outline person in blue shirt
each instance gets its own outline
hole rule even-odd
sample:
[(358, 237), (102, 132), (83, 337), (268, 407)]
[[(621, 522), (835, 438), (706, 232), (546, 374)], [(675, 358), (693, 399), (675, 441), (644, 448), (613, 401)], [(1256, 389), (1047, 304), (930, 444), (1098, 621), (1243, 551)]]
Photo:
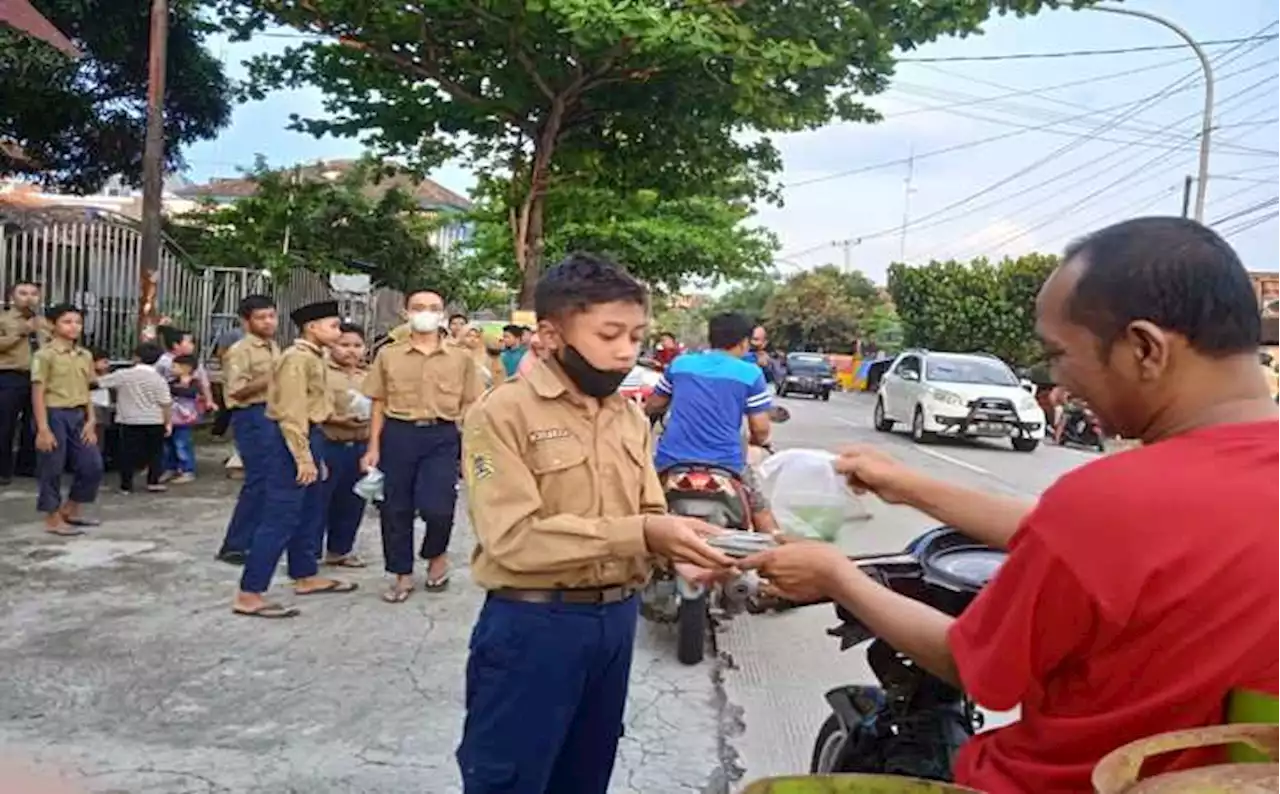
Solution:
[(753, 325), (744, 315), (726, 312), (709, 318), (708, 337), (711, 349), (701, 353), (686, 353), (673, 360), (644, 406), (652, 416), (667, 412), (665, 428), (658, 441), (654, 464), (659, 472), (681, 463), (701, 463), (725, 469), (741, 477), (757, 531), (777, 531), (777, 523), (747, 461), (742, 428), (744, 418), (748, 426), (747, 440), (752, 446), (768, 447), (770, 439), (772, 398), (762, 368), (745, 358)]

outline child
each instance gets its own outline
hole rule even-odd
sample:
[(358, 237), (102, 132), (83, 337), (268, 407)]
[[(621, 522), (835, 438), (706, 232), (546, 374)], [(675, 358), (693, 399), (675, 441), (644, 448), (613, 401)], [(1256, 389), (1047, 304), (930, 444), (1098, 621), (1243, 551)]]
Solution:
[(169, 389), (172, 400), (170, 415), (171, 430), (166, 445), (166, 468), (169, 481), (175, 484), (185, 484), (195, 480), (195, 457), (193, 432), (202, 412), (202, 388), (195, 375), (197, 360), (192, 354), (174, 356), (170, 370)]
[(166, 490), (160, 479), (164, 469), (164, 453), (165, 439), (171, 429), (170, 414), (172, 399), (168, 382), (154, 369), (163, 352), (162, 348), (153, 342), (145, 342), (137, 346), (134, 355), (134, 366), (99, 376), (97, 386), (116, 390), (116, 404), (114, 420), (119, 429), (118, 462), (121, 493), (132, 493), (134, 473), (145, 464), (147, 471), (147, 490), (155, 493)]
[(320, 527), (324, 536), (324, 561), (327, 565), (362, 569), (367, 564), (353, 553), (356, 537), (364, 513), (365, 501), (352, 491), (360, 476), (359, 462), (366, 452), (370, 425), (367, 413), (359, 408), (358, 402), (369, 402), (359, 393), (366, 373), (363, 367), (366, 350), (363, 331), (359, 326), (345, 323), (340, 326), (341, 333), (336, 343), (330, 347), (326, 378), (334, 410), (320, 427), (325, 437), (323, 454), (329, 477), (323, 482), (325, 518)]
[[(83, 325), (80, 309), (64, 303), (51, 307), (46, 316), (52, 327), (50, 342), (35, 353), (32, 362), (32, 400), (36, 428), (37, 468), (39, 481), (38, 510), (46, 515), (45, 530), (55, 535), (70, 536), (83, 534), (81, 527), (98, 525), (96, 521), (81, 516), (82, 505), (95, 502), (103, 471), (102, 457), (97, 446), (97, 422), (90, 394), (94, 364), (92, 354), (78, 344)], [(67, 501), (62, 500), (60, 479), (69, 461), (74, 477)]]

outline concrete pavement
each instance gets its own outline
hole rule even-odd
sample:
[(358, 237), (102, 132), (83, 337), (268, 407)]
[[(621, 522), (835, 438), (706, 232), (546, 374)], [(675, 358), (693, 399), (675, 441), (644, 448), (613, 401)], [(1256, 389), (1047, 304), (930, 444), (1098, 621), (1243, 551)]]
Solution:
[[(218, 449), (206, 449), (200, 481), (162, 495), (119, 496), (104, 490), (101, 511), (106, 523), (85, 538), (65, 540), (42, 534), (29, 482), (0, 492), (0, 533), (6, 552), (0, 564), (0, 751), (77, 778), (81, 790), (96, 792), (458, 792), (453, 752), (462, 725), (462, 676), (468, 633), (481, 597), (464, 572), (472, 536), (462, 520), (453, 545), (454, 583), (444, 595), (419, 592), (405, 605), (384, 605), (377, 597), (383, 582), (375, 518), (366, 518), (359, 549), (375, 565), (352, 576), (363, 588), (356, 594), (299, 599), (304, 615), (278, 624), (233, 617), (228, 610), (238, 571), (212, 560), (238, 485), (221, 478)], [(830, 622), (828, 609), (816, 608), (782, 616), (738, 617), (719, 629), (716, 657), (693, 669), (676, 664), (671, 629), (642, 623), (627, 721), (612, 792), (730, 792), (750, 778), (805, 769), (826, 687), (867, 676), (858, 651), (843, 654), (822, 631)], [(1089, 456), (1047, 447), (1029, 456), (1008, 450), (944, 446), (922, 451), (904, 437), (885, 437), (870, 430), (869, 401), (837, 394), (829, 404), (788, 399), (794, 420), (777, 433), (783, 446), (829, 447), (841, 441), (876, 440), (910, 462), (959, 481), (1029, 495)], [(929, 521), (874, 503), (875, 519), (848, 531), (851, 550), (899, 547)]]

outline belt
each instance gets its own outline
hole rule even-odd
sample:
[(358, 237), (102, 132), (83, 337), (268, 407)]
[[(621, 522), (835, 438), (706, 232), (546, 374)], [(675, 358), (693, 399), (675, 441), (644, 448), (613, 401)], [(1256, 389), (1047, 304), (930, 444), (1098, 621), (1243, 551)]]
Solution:
[(501, 588), (491, 591), (489, 595), (506, 600), (540, 604), (559, 603), (571, 604), (604, 605), (618, 603), (626, 600), (637, 592), (637, 588), (623, 585), (595, 588), (559, 589), (533, 589)]
[(393, 421), (419, 427), (441, 425), (455, 425), (454, 420), (438, 418), (419, 419), (415, 420), (411, 419), (402, 419), (394, 417), (387, 417)]

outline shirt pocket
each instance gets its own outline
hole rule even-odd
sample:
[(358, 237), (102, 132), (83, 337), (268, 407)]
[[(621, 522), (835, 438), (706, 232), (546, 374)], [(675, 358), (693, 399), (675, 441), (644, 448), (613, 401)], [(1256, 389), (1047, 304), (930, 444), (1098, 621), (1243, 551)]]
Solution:
[(535, 477), (542, 502), (544, 515), (569, 514), (588, 516), (600, 515), (592, 467), (585, 447), (577, 438), (565, 437), (536, 442), (529, 454), (529, 467)]
[(628, 515), (634, 515), (640, 512), (646, 469), (652, 464), (645, 453), (645, 443), (643, 438), (624, 435), (621, 439), (622, 451), (615, 467), (619, 495)]

